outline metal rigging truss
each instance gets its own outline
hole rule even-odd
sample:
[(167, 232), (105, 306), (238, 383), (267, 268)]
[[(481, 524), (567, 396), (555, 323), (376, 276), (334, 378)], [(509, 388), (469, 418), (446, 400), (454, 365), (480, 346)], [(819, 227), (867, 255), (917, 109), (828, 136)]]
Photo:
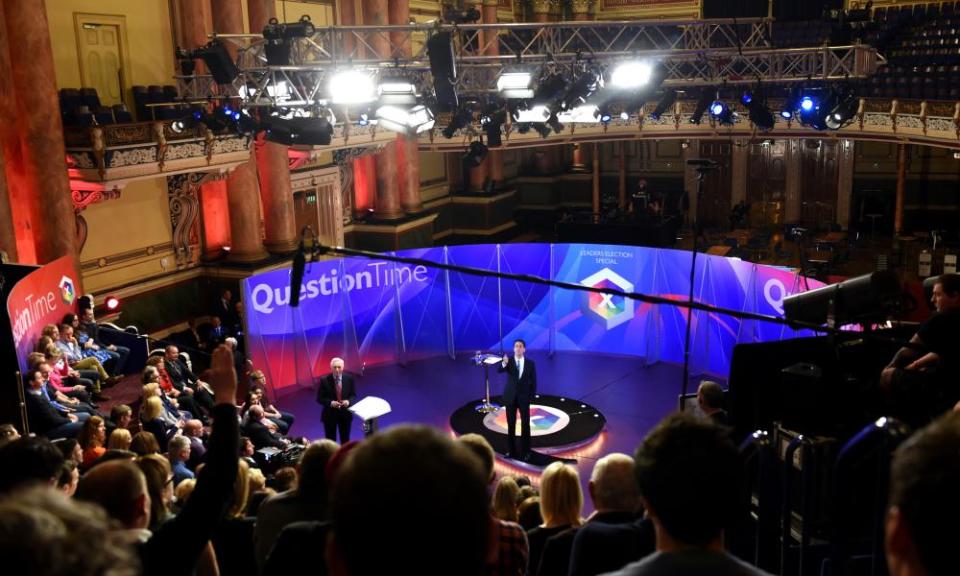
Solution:
[[(180, 94), (185, 98), (236, 97), (244, 85), (241, 96), (247, 106), (306, 106), (324, 98), (329, 74), (345, 68), (365, 68), (372, 71), (404, 73), (427, 90), (433, 85), (425, 40), (434, 32), (451, 32), (458, 69), (458, 93), (477, 94), (495, 91), (496, 78), (502, 70), (528, 69), (534, 71), (546, 64), (563, 73), (573, 73), (586, 62), (602, 67), (630, 58), (645, 58), (659, 61), (665, 73), (664, 85), (676, 87), (817, 80), (825, 81), (864, 78), (873, 74), (883, 58), (869, 45), (827, 46), (778, 49), (771, 47), (772, 19), (749, 19), (741, 20), (712, 20), (467, 24), (414, 24), (406, 26), (362, 26), (317, 28), (313, 37), (291, 39), (290, 65), (268, 67), (263, 35), (214, 35), (236, 47), (239, 76), (232, 86), (217, 86), (209, 76), (178, 76)], [(284, 83), (290, 94), (276, 95), (271, 87)]]

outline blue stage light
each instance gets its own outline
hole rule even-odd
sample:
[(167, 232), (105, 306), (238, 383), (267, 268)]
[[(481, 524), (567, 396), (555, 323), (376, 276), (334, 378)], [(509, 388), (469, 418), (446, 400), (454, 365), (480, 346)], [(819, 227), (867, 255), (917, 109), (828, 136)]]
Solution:
[(801, 97), (800, 106), (801, 110), (807, 112), (811, 111), (814, 107), (815, 103), (812, 97), (808, 96)]
[(710, 107), (710, 113), (715, 117), (720, 117), (724, 112), (726, 108), (725, 104), (719, 101), (714, 101)]

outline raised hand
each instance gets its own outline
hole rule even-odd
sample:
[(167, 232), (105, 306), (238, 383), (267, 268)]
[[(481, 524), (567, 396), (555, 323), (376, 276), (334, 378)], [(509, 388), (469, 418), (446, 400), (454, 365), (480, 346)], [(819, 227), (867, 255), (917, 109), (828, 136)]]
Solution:
[(234, 358), (232, 350), (227, 345), (220, 345), (213, 353), (211, 363), (211, 381), (216, 403), (236, 404), (237, 376), (234, 366)]

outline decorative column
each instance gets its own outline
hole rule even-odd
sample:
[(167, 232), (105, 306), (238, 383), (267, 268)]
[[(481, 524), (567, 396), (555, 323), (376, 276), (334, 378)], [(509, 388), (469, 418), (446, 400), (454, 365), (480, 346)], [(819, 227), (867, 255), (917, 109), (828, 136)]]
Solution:
[[(495, 188), (499, 188), (503, 182), (503, 151), (491, 149), (485, 161), (488, 167), (488, 176), (493, 183)], [(498, 0), (483, 0), (482, 13), (482, 22), (485, 24), (494, 24), (498, 23)], [(499, 36), (497, 32), (493, 31), (485, 34), (482, 40), (485, 46), (484, 54), (498, 56), (499, 54)]]
[(836, 222), (842, 229), (846, 230), (849, 226), (853, 184), (855, 143), (851, 140), (841, 140), (839, 151), (838, 166), (839, 177), (838, 180), (838, 192), (836, 218)]
[[(420, 191), (420, 156), (418, 146), (419, 137), (399, 136), (395, 145), (397, 156), (396, 160), (397, 166), (399, 189), (399, 199), (402, 210), (407, 213), (416, 213), (422, 211), (422, 203)], [(409, 23), (410, 17), (409, 0), (389, 0), (389, 24), (397, 26), (404, 26)], [(398, 47), (403, 58), (410, 58), (412, 54), (411, 36), (407, 31), (391, 32), (391, 43), (394, 47)]]
[(894, 223), (894, 231), (897, 236), (901, 234), (903, 227), (905, 197), (907, 164), (908, 160), (908, 149), (906, 144), (898, 144), (896, 193)]
[[(261, 219), (260, 202), (254, 153), (251, 148), (250, 160), (236, 167), (227, 179), (227, 196), (230, 218), (231, 248), (227, 259), (237, 262), (255, 262), (267, 257), (261, 237), (260, 225)], [(211, 0), (214, 32), (229, 34), (239, 34), (244, 32), (241, 0)]]
[[(16, 184), (15, 166), (19, 166), (20, 148), (19, 136), (13, 122), (1, 122), (0, 127), (0, 249), (6, 252), (10, 261), (19, 261), (17, 241), (19, 229), (28, 232), (25, 226), (18, 226), (22, 220), (25, 225), (26, 215), (15, 214), (15, 189), (19, 188)], [(0, 82), (0, 118), (12, 119), (16, 117), (16, 92), (11, 82)], [(9, 54), (7, 42), (2, 39), (7, 37), (2, 1), (0, 4), (0, 77), (9, 78), (11, 74)], [(30, 244), (28, 252), (32, 254), (32, 242), (25, 242)], [(30, 241), (29, 237), (23, 240)]]
[[(264, 245), (271, 253), (286, 254), (293, 252), (296, 248), (298, 240), (289, 165), (288, 147), (274, 142), (270, 142), (262, 137), (255, 143), (255, 153), (264, 223)], [(249, 19), (251, 32), (258, 33), (267, 25), (270, 19), (276, 17), (274, 0), (248, 0)]]
[(17, 254), (16, 237), (14, 231), (14, 223), (6, 180), (5, 169), (5, 160), (1, 149), (0, 152), (0, 251), (4, 252), (10, 261), (17, 261)]
[[(178, 18), (176, 24), (180, 33), (175, 34), (178, 41), (184, 42), (182, 48), (190, 50), (206, 44), (208, 40), (208, 32), (206, 23), (211, 10), (210, 0), (177, 0), (177, 6)], [(205, 74), (205, 65), (202, 60), (195, 60), (196, 74)]]
[(15, 197), (27, 203), (37, 263), (44, 264), (64, 256), (70, 256), (76, 262), (78, 256), (76, 238), (75, 217), (66, 165), (66, 157), (51, 44), (44, 0), (5, 0), (3, 4), (6, 29), (4, 38), (8, 46), (12, 74), (3, 81), (14, 83), (17, 115), (3, 119), (9, 123), (15, 118), (19, 126), (23, 188)]
[[(376, 155), (376, 195), (374, 205), (374, 214), (378, 219), (389, 220), (401, 218), (404, 214), (400, 204), (400, 193), (399, 176), (397, 166), (397, 146), (396, 142), (392, 142)], [(389, 0), (362, 0), (364, 26), (386, 26), (389, 22)], [(387, 59), (391, 58), (390, 38), (382, 33), (371, 34), (366, 43), (378, 57)]]
[(593, 0), (570, 0), (571, 12), (572, 12), (574, 21), (586, 21), (591, 20), (590, 10)]
[(748, 160), (749, 150), (749, 142), (744, 140), (734, 140), (732, 147), (732, 172), (731, 207), (747, 199), (746, 187), (747, 183)]

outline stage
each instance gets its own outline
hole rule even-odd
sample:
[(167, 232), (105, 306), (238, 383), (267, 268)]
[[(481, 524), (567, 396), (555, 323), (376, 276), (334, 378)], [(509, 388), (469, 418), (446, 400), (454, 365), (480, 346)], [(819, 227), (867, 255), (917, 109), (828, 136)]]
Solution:
[[(574, 405), (571, 411), (579, 413), (581, 403), (599, 413), (606, 422), (597, 436), (572, 442), (575, 446), (565, 450), (546, 449), (533, 437), (534, 450), (549, 452), (556, 457), (576, 459), (588, 508), (587, 483), (594, 464), (599, 457), (612, 452), (632, 454), (644, 436), (663, 416), (677, 409), (682, 373), (682, 366), (663, 362), (647, 367), (640, 358), (573, 352), (558, 352), (551, 358), (544, 353), (535, 352), (528, 356), (536, 362), (539, 394), (561, 398)], [(451, 416), (461, 409), (479, 402), (483, 394), (483, 369), (473, 365), (471, 355), (452, 359), (440, 357), (411, 362), (406, 365), (381, 365), (368, 368), (357, 380), (359, 398), (369, 395), (384, 398), (392, 405), (393, 412), (381, 419), (381, 428), (406, 422), (425, 424), (456, 434), (451, 425)], [(291, 393), (276, 402), (279, 407), (295, 414), (298, 418), (290, 434), (315, 439), (324, 437), (319, 407), (315, 400), (315, 390), (302, 389)], [(498, 469), (537, 476), (538, 468), (498, 459)], [(491, 395), (495, 396), (502, 392), (505, 376), (490, 370)], [(363, 438), (359, 420), (355, 418), (351, 438)], [(687, 391), (694, 392), (699, 381), (707, 376), (692, 377)], [(501, 446), (494, 441), (495, 449), (505, 447), (505, 436)], [(347, 366), (348, 372), (357, 367)]]

